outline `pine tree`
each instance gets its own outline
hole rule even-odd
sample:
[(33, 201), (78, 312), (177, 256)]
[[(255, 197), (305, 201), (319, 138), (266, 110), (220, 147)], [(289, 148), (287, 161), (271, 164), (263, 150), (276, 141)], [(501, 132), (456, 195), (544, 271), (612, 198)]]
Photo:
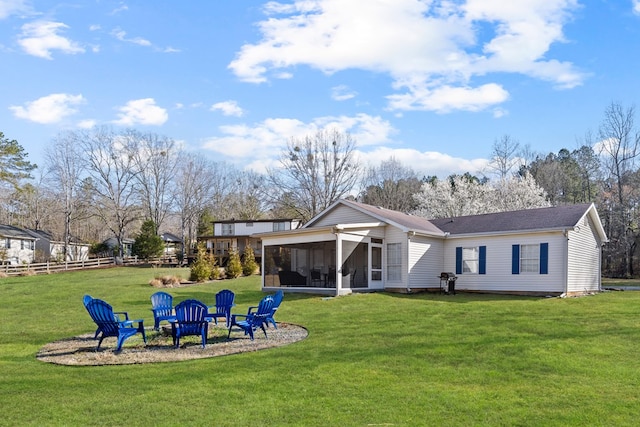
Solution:
[(236, 249), (229, 249), (229, 258), (228, 263), (226, 269), (226, 277), (231, 279), (241, 276), (243, 270), (241, 262), (240, 257)]
[(255, 259), (253, 250), (250, 246), (246, 246), (244, 252), (244, 258), (242, 264), (242, 271), (245, 276), (249, 276), (254, 274), (258, 268), (258, 265)]

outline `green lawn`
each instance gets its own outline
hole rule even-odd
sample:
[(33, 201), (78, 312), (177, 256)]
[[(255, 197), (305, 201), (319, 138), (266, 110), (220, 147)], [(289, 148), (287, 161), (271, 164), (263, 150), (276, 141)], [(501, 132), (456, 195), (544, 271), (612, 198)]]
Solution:
[[(152, 325), (149, 296), (156, 290), (146, 284), (155, 274), (180, 271), (183, 278), (189, 276), (187, 270), (157, 270), (126, 267), (102, 270), (0, 279), (0, 391), (3, 403), (0, 425), (95, 425), (160, 426), (164, 425), (241, 426), (408, 426), (425, 425), (496, 426), (637, 425), (640, 418), (640, 292), (610, 292), (588, 297), (563, 299), (464, 294), (453, 296), (430, 294), (403, 295), (378, 293), (331, 298), (286, 294), (277, 319), (302, 325), (309, 329), (308, 339), (288, 346), (251, 353), (182, 362), (123, 366), (79, 367), (57, 366), (37, 361), (34, 354), (47, 342), (96, 330), (81, 302), (85, 293), (103, 299)], [(236, 292), (237, 313), (261, 299), (258, 277), (170, 289), (175, 301), (193, 297), (212, 305), (216, 291), (228, 287)]]

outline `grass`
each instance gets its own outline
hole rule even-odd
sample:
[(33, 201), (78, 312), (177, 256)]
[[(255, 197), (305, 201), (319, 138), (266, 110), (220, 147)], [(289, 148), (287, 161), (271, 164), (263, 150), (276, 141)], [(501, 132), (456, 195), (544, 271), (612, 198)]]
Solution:
[[(640, 416), (639, 392), (640, 292), (608, 292), (593, 296), (566, 299), (464, 294), (452, 296), (430, 294), (400, 295), (383, 293), (363, 294), (334, 298), (287, 293), (277, 318), (308, 327), (309, 337), (304, 341), (284, 347), (243, 354), (182, 362), (120, 366), (80, 367), (57, 366), (36, 361), (35, 354), (46, 342), (93, 331), (94, 327), (81, 302), (85, 293), (108, 300), (116, 310), (124, 310), (152, 325), (149, 297), (155, 291), (147, 282), (156, 274), (174, 274), (177, 270), (156, 270), (127, 267), (29, 277), (0, 279), (0, 391), (4, 400), (0, 425), (182, 425), (325, 426), (418, 425), (479, 426), (636, 425)], [(177, 301), (194, 297), (212, 305), (216, 291), (228, 287), (236, 292), (237, 313), (261, 299), (258, 276), (169, 290)]]

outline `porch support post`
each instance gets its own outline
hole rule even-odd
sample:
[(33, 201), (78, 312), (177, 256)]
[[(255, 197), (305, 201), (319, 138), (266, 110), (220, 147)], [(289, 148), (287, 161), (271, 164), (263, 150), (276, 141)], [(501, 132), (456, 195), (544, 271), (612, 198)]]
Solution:
[(342, 286), (342, 240), (340, 231), (335, 233), (336, 239), (336, 282), (336, 296), (339, 296), (341, 294)]

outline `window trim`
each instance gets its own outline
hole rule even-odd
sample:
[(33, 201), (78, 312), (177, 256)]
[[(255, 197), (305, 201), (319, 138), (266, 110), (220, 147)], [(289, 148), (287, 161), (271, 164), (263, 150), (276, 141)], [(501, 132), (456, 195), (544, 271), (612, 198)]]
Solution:
[(387, 243), (386, 252), (387, 250), (386, 262), (387, 266), (386, 270), (387, 281), (393, 282), (397, 282), (402, 281), (402, 243), (397, 242), (395, 243)]

